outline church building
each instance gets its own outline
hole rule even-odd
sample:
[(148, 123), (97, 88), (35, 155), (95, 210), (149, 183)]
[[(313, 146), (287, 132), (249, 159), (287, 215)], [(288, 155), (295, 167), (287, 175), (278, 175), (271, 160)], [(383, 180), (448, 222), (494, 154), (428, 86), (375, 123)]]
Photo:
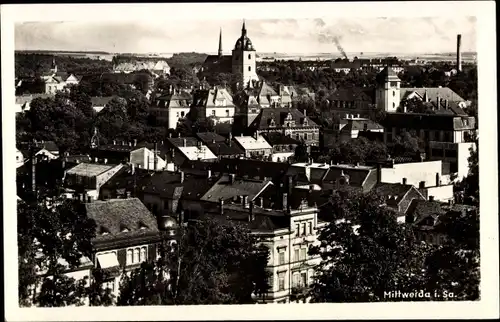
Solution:
[(218, 55), (209, 55), (204, 62), (202, 70), (205, 73), (226, 73), (241, 77), (243, 87), (252, 87), (254, 81), (258, 81), (259, 79), (256, 72), (256, 52), (251, 41), (247, 35), (247, 31), (245, 26), (245, 22), (243, 22), (241, 36), (238, 38), (232, 51), (232, 55), (223, 55), (222, 46), (222, 30), (220, 31), (219, 40)]

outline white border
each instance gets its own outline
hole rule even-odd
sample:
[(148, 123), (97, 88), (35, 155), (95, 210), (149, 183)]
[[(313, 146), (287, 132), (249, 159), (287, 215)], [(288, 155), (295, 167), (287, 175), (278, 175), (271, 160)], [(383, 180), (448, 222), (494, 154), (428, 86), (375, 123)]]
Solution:
[[(428, 2), (285, 3), (212, 3), (64, 5), (1, 5), (2, 63), (2, 98), (4, 205), (5, 304), (7, 321), (90, 320), (116, 321), (127, 320), (170, 320), (300, 319), (341, 319), (364, 318), (374, 319), (403, 318), (498, 318), (499, 307), (498, 294), (498, 232), (497, 131), (495, 5), (494, 1)], [(343, 17), (388, 17), (392, 16), (417, 17), (432, 16), (449, 17), (459, 15), (477, 17), (478, 87), (479, 99), (480, 149), (481, 235), (481, 284), (482, 300), (477, 302), (456, 302), (348, 304), (289, 304), (285, 306), (263, 305), (257, 306), (202, 306), (168, 307), (80, 308), (18, 309), (17, 290), (16, 223), (15, 168), (13, 158), (15, 146), (14, 97), (14, 71), (13, 38), (15, 21), (112, 21), (135, 20), (139, 17), (160, 20), (213, 20), (217, 19), (296, 18)], [(425, 39), (415, 39), (412, 41), (425, 41)]]

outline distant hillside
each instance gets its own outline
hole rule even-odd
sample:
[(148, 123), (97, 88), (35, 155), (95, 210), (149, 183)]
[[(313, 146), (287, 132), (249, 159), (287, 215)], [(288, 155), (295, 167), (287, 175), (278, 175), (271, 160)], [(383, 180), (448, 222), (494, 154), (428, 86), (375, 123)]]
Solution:
[(26, 53), (45, 54), (57, 55), (72, 54), (77, 54), (84, 55), (88, 54), (93, 55), (109, 55), (110, 53), (102, 51), (75, 51), (55, 50), (16, 50), (15, 53), (26, 54)]
[(114, 63), (117, 64), (129, 62), (142, 61), (155, 61), (164, 60), (172, 67), (187, 66), (191, 66), (203, 63), (208, 55), (206, 54), (191, 52), (193, 53), (176, 53), (171, 56), (173, 57), (166, 58), (158, 56), (144, 56), (137, 54), (131, 54), (129, 53), (116, 55), (113, 60)]

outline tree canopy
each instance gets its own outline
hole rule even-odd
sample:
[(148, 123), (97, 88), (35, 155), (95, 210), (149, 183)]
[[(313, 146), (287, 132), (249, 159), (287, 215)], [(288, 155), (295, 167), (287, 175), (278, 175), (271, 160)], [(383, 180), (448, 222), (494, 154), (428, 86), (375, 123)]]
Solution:
[(187, 227), (181, 228), (179, 240), (173, 247), (163, 246), (161, 252), (162, 256), (152, 263), (142, 265), (129, 276), (124, 276), (121, 284), (118, 305), (214, 304), (245, 304), (254, 303), (255, 299), (252, 294), (264, 294), (268, 288), (266, 267), (269, 254), (267, 248), (257, 246), (255, 237), (248, 231), (237, 226), (222, 226), (213, 221), (208, 220), (190, 223)]

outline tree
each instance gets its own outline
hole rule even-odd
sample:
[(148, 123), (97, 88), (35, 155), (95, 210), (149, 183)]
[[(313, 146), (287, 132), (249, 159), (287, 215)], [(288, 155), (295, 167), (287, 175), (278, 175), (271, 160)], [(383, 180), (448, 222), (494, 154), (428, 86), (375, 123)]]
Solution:
[(349, 164), (364, 163), (368, 161), (378, 161), (386, 159), (387, 151), (385, 146), (382, 142), (376, 141), (371, 141), (364, 137), (358, 137), (358, 138), (346, 140), (336, 145), (329, 150), (329, 154), (325, 158), (326, 162), (343, 163)]
[[(55, 198), (43, 202), (33, 203), (18, 202), (18, 248), (20, 279), (19, 288), (20, 305), (35, 304), (41, 306), (59, 306), (80, 304), (86, 295), (85, 287), (88, 281), (74, 279), (65, 275), (67, 269), (71, 270), (79, 266), (81, 258), (86, 257), (90, 258), (92, 251), (91, 241), (95, 234), (95, 222), (86, 216), (84, 205), (77, 200), (64, 200), (60, 198)], [(37, 284), (41, 285), (40, 293), (33, 297), (32, 287)], [(40, 276), (39, 272), (46, 272)]]
[(390, 150), (391, 156), (397, 157), (398, 156), (402, 156), (415, 155), (421, 151), (424, 145), (422, 139), (416, 135), (414, 131), (410, 132), (410, 131), (403, 130), (400, 134), (395, 137), (393, 145)]
[(213, 221), (208, 220), (190, 223), (187, 227), (181, 227), (179, 240), (173, 249), (163, 246), (160, 260), (150, 263), (144, 264), (123, 280), (120, 289), (119, 305), (182, 304), (245, 304), (254, 303), (253, 293), (257, 295), (267, 293), (268, 287), (266, 266), (269, 254), (267, 248), (257, 246), (257, 240), (250, 232), (238, 226), (220, 225)]
[(479, 288), (480, 274), (479, 229), (479, 214), (476, 207), (462, 211), (450, 211), (439, 218), (440, 223), (435, 231), (446, 236), (446, 242), (440, 245), (430, 252), (425, 261), (426, 267), (424, 281), (427, 288), (435, 290), (438, 294), (447, 295), (443, 300), (478, 300), (480, 296)]
[(429, 103), (426, 103), (419, 99), (415, 97), (414, 98), (408, 99), (403, 99), (401, 102), (398, 112), (403, 112), (402, 108), (403, 106), (406, 108), (406, 112), (409, 113), (418, 113), (431, 114), (435, 114), (435, 112), (432, 107)]
[(419, 276), (423, 266), (423, 257), (425, 253), (417, 243), (410, 228), (404, 224), (399, 224), (396, 219), (396, 214), (388, 208), (382, 206), (385, 200), (374, 193), (364, 194), (354, 191), (345, 190), (334, 194), (328, 206), (323, 209), (320, 215), (330, 222), (328, 226), (321, 231), (319, 237), (320, 245), (310, 249), (310, 255), (321, 255), (322, 261), (317, 268), (310, 294), (313, 302), (367, 302), (387, 300), (392, 300), (386, 295), (391, 291), (413, 291), (418, 285), (418, 279), (413, 276)]
[(305, 142), (301, 142), (301, 143), (297, 145), (295, 149), (293, 158), (294, 162), (307, 162), (309, 158), (308, 148), (307, 147), (304, 143)]

